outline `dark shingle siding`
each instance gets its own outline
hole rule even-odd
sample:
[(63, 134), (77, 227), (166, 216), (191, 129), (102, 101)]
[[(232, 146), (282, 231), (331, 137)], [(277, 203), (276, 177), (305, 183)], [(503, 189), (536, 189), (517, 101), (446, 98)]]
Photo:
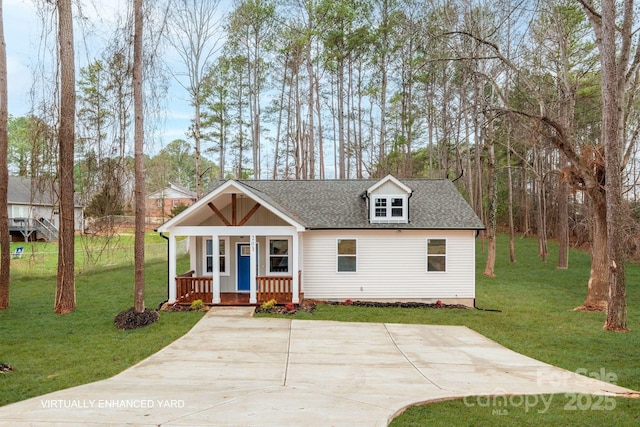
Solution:
[[(399, 229), (484, 229), (484, 226), (451, 181), (442, 179), (407, 179), (399, 180), (413, 190), (409, 203), (410, 211), (410, 222), (406, 224), (370, 224), (368, 220), (367, 201), (361, 196), (379, 180), (244, 180), (238, 181), (270, 204), (309, 229), (382, 229), (386, 228)], [(215, 187), (223, 183), (219, 181)]]

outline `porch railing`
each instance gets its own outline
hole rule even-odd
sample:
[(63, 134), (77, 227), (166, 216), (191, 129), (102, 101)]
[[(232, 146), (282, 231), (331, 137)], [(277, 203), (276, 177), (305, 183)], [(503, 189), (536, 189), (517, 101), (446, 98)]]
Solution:
[(292, 276), (268, 276), (264, 277), (256, 277), (257, 291), (257, 300), (259, 304), (263, 303), (272, 299), (276, 300), (278, 304), (284, 304), (292, 301)]
[(213, 282), (212, 277), (193, 277), (194, 272), (191, 271), (180, 276), (176, 277), (177, 293), (177, 301), (180, 303), (190, 303), (196, 300), (202, 300), (205, 304), (211, 302), (213, 298), (213, 290), (212, 286)]
[[(211, 303), (213, 299), (213, 282), (212, 277), (197, 277), (193, 276), (194, 272), (192, 271), (176, 277), (177, 293), (177, 303), (188, 304), (196, 300), (200, 299), (206, 304)], [(293, 276), (260, 276), (256, 277), (257, 293), (257, 300), (258, 304), (274, 299), (280, 304), (285, 304), (293, 301), (293, 297), (292, 288)], [(301, 271), (298, 278), (301, 279)], [(298, 295), (301, 297), (302, 293)]]

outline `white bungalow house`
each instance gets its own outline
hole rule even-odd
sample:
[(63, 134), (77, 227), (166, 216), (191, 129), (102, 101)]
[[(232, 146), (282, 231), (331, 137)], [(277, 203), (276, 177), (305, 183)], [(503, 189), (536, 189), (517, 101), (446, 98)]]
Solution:
[[(390, 175), (380, 180), (255, 180), (230, 180), (216, 183), (209, 194), (157, 229), (169, 240), (169, 303), (188, 303), (198, 298), (209, 304), (219, 304), (232, 301), (256, 304), (274, 298), (280, 302), (299, 303), (302, 299), (331, 300), (409, 301), (455, 303), (473, 306), (475, 299), (475, 239), (483, 224), (450, 181), (442, 179), (397, 179)], [(176, 270), (176, 241), (183, 237), (189, 237), (190, 272), (179, 276)]]

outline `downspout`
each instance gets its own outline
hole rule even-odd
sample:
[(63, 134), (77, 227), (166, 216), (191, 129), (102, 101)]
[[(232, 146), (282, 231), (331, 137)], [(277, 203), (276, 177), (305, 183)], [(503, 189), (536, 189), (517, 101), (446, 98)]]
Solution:
[[(168, 237), (161, 232), (160, 231), (160, 236), (167, 241), (167, 260), (169, 261), (169, 237)], [(165, 301), (159, 304), (158, 309), (159, 310), (164, 303), (168, 302), (169, 298), (169, 279), (167, 281), (167, 297)], [(169, 278), (169, 263), (168, 261), (167, 264), (167, 275)], [(158, 230), (153, 230), (156, 231)]]
[(361, 196), (361, 198), (365, 199), (366, 206), (367, 210), (367, 221), (370, 222), (370, 216), (371, 208), (369, 204), (370, 204), (370, 200), (368, 194), (369, 193), (365, 191)]
[(413, 195), (413, 189), (409, 194), (408, 198), (407, 199), (407, 222), (408, 224), (411, 223), (410, 219), (410, 215), (411, 211), (410, 208), (410, 204), (409, 202), (411, 198)]

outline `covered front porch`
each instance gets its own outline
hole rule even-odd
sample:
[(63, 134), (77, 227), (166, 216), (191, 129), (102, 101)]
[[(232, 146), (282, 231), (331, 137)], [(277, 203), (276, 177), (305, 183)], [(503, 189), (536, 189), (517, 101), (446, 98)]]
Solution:
[[(301, 285), (302, 236), (306, 228), (271, 204), (251, 188), (235, 181), (228, 181), (184, 211), (157, 229), (160, 233), (168, 233), (169, 284), (168, 303), (190, 303), (200, 299), (206, 304), (223, 304), (223, 295), (226, 301), (244, 302), (248, 298), (247, 304), (256, 305), (274, 298), (279, 304), (299, 303), (303, 289)], [(189, 242), (189, 273), (181, 274), (176, 271), (176, 243), (178, 238), (187, 238)]]

